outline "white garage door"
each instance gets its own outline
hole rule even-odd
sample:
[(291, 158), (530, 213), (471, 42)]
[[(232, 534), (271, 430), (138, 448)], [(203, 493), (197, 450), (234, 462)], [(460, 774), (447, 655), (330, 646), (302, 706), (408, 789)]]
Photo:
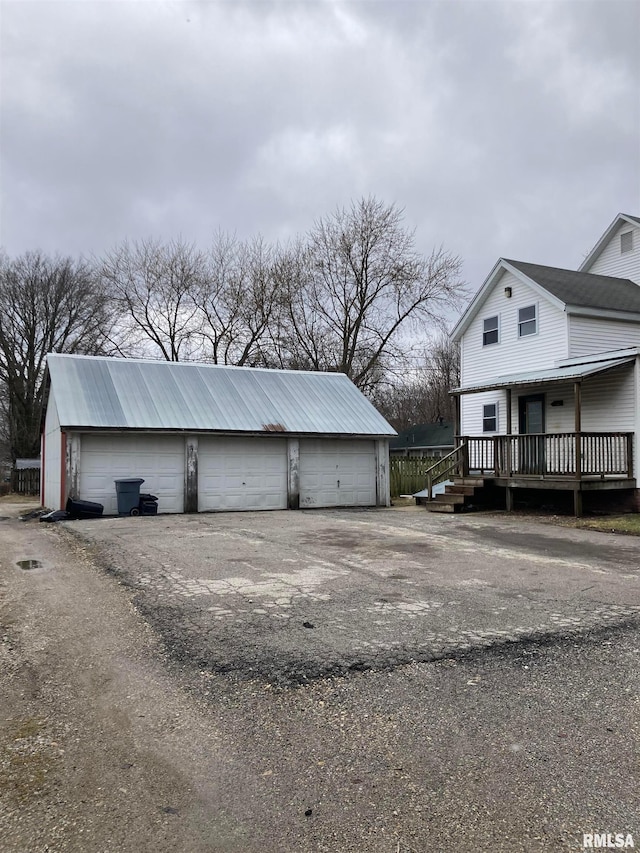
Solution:
[(286, 440), (274, 438), (235, 438), (221, 437), (200, 437), (198, 447), (198, 511), (227, 510), (250, 510), (283, 509), (287, 508), (287, 449)]
[(340, 506), (371, 506), (376, 504), (376, 473), (375, 446), (373, 441), (339, 440), (308, 440), (300, 440), (300, 508)]
[(123, 435), (103, 436), (84, 434), (81, 439), (80, 464), (80, 499), (103, 503), (105, 514), (117, 515), (117, 504), (114, 479), (139, 477), (145, 480), (141, 488), (142, 493), (151, 493), (158, 497), (158, 512), (171, 513), (181, 513), (184, 509), (184, 438), (177, 436)]

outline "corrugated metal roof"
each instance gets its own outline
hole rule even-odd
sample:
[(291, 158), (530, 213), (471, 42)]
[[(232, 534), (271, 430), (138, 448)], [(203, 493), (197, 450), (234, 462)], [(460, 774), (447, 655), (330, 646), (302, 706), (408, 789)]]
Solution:
[(524, 373), (499, 376), (490, 381), (468, 385), (453, 390), (449, 393), (456, 394), (475, 393), (488, 390), (524, 385), (531, 385), (580, 379), (592, 375), (620, 366), (630, 363), (635, 360), (635, 356), (605, 361), (559, 368), (546, 369)]
[(344, 374), (231, 367), (227, 366), (55, 354), (50, 354), (47, 361), (53, 394), (61, 427), (243, 432), (275, 432), (383, 436), (396, 435), (394, 430), (352, 382)]

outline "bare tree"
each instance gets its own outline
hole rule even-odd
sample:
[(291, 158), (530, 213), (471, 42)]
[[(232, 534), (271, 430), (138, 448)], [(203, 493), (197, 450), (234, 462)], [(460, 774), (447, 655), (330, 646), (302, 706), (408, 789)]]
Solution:
[(459, 346), (452, 342), (445, 333), (441, 333), (426, 347), (421, 363), (403, 371), (397, 379), (387, 374), (386, 381), (375, 391), (374, 402), (381, 412), (397, 430), (402, 430), (421, 423), (453, 422), (455, 417), (455, 403), (449, 392), (460, 384)]
[(138, 242), (124, 242), (106, 254), (99, 262), (102, 279), (124, 319), (122, 333), (129, 352), (137, 348), (139, 353), (158, 354), (169, 362), (199, 356), (201, 319), (197, 298), (206, 266), (205, 257), (192, 245), (179, 238), (166, 244), (150, 239)]
[(46, 355), (51, 352), (98, 354), (111, 351), (111, 332), (117, 319), (92, 267), (87, 262), (58, 257), (51, 258), (36, 250), (13, 259), (4, 254), (0, 255), (0, 381), (4, 387), (3, 401), (6, 436), (10, 445), (12, 458), (38, 456), (40, 451), (40, 429), (44, 391), (43, 382)]
[(460, 353), (458, 344), (453, 342), (446, 334), (442, 334), (431, 343), (425, 354), (425, 363), (427, 368), (428, 396), (430, 407), (430, 419), (432, 423), (442, 419), (453, 422), (455, 415), (455, 402), (449, 391), (460, 385)]
[(164, 244), (155, 239), (131, 244), (126, 241), (107, 254), (100, 262), (102, 276), (126, 319), (126, 340), (129, 353), (136, 345), (139, 353), (157, 354), (169, 361), (201, 359), (215, 363), (240, 365), (265, 364), (269, 359), (262, 349), (262, 342), (272, 317), (278, 288), (271, 271), (271, 250), (260, 237), (245, 243), (219, 231), (206, 253), (179, 239)]
[(309, 233), (305, 244), (299, 243), (285, 252), (280, 265), (286, 290), (286, 324), (279, 330), (278, 339), (289, 343), (291, 361), (304, 363), (315, 370), (332, 370), (346, 373), (362, 390), (371, 391), (389, 363), (403, 357), (401, 335), (411, 325), (436, 323), (445, 311), (460, 301), (464, 289), (460, 280), (460, 260), (439, 247), (426, 258), (415, 250), (414, 234), (403, 226), (403, 211), (371, 197), (351, 204), (350, 209), (338, 209), (330, 216), (319, 219)]
[(239, 365), (270, 365), (272, 358), (265, 344), (278, 299), (279, 287), (272, 273), (272, 250), (261, 237), (248, 241), (241, 241), (220, 231), (215, 237), (207, 256), (206, 271), (202, 277), (196, 301), (201, 317), (200, 334), (204, 356), (215, 363)]

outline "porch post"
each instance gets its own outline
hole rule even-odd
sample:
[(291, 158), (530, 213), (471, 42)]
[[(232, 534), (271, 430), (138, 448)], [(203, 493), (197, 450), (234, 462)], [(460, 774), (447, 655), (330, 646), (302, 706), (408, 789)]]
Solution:
[(455, 415), (454, 434), (454, 438), (460, 436), (461, 432), (461, 396), (456, 393), (455, 398)]
[(580, 487), (579, 487), (574, 490), (574, 514), (577, 518), (582, 516), (582, 493)]
[(506, 391), (506, 435), (507, 433), (505, 453), (506, 476), (510, 477), (512, 472), (512, 450), (511, 445), (512, 423), (512, 393), (511, 388), (507, 388)]
[(513, 512), (513, 488), (507, 485), (506, 490), (506, 512)]
[(581, 480), (582, 474), (581, 467), (581, 382), (577, 380), (574, 384), (575, 416), (575, 475), (577, 480)]
[[(582, 476), (581, 453), (581, 382), (577, 380), (574, 384), (575, 416), (575, 472), (576, 480), (580, 481)], [(577, 482), (574, 492), (574, 515), (578, 517), (582, 516), (582, 495), (580, 482)]]

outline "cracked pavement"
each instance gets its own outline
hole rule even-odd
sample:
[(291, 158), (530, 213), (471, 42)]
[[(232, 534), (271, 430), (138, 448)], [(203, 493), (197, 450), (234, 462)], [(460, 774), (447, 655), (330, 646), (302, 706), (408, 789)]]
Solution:
[(384, 670), (415, 661), (428, 661), (501, 644), (591, 632), (637, 619), (640, 614), (640, 540), (543, 525), (517, 516), (434, 516), (417, 507), (399, 510), (283, 512), (103, 519), (67, 527), (96, 549), (107, 567), (135, 592), (135, 604), (160, 633), (169, 651), (183, 661), (190, 660), (196, 667), (284, 685), (360, 669)]

